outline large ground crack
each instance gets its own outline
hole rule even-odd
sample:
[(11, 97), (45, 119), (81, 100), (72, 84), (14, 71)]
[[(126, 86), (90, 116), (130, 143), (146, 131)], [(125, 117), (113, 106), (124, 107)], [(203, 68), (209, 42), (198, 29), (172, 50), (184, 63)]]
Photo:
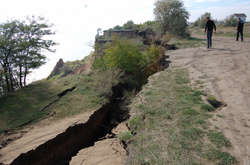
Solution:
[(108, 103), (92, 114), (87, 122), (83, 124), (80, 124), (70, 127), (64, 132), (60, 134), (53, 139), (39, 146), (35, 149), (21, 155), (14, 160), (10, 165), (69, 165), (70, 160), (73, 156), (77, 155), (78, 151), (90, 146), (93, 146), (96, 141), (110, 133), (112, 129), (118, 125), (119, 123), (128, 118), (128, 113), (120, 108), (124, 100), (123, 97), (123, 91), (128, 90), (128, 86), (123, 84), (118, 84), (112, 88), (113, 94)]
[[(108, 134), (112, 134), (112, 129), (122, 122), (129, 118), (129, 112), (126, 105), (126, 100), (124, 96), (124, 91), (131, 91), (135, 88), (125, 83), (120, 83), (113, 87), (112, 88), (112, 95), (110, 98), (108, 103), (104, 105), (98, 110), (92, 114), (87, 122), (83, 124), (78, 124), (74, 126), (70, 127), (64, 132), (58, 135), (54, 138), (39, 146), (35, 149), (21, 155), (16, 158), (10, 165), (69, 165), (72, 158), (77, 155), (79, 151), (83, 149), (94, 145), (99, 140), (104, 138)], [(170, 61), (166, 61), (167, 56), (163, 56), (163, 59), (158, 62), (161, 70), (166, 69), (169, 65)], [(74, 87), (61, 94), (63, 95), (70, 91), (75, 89)]]

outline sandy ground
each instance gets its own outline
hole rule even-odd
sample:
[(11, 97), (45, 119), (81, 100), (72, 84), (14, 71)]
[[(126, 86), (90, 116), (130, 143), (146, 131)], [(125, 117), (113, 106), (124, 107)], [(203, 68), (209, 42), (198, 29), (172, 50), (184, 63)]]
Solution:
[(202, 48), (192, 48), (182, 49), (175, 51), (167, 52), (167, 55), (170, 55), (170, 59), (172, 62), (171, 66), (184, 68), (189, 71), (192, 82), (202, 82), (205, 89), (208, 93), (213, 95), (218, 99), (226, 103), (228, 106), (216, 113), (223, 116), (221, 117), (216, 116), (210, 121), (220, 129), (231, 142), (233, 146), (230, 152), (240, 161), (240, 165), (250, 165), (250, 40), (248, 39), (244, 42), (237, 42), (232, 38), (215, 37), (214, 38), (214, 46), (212, 49)]

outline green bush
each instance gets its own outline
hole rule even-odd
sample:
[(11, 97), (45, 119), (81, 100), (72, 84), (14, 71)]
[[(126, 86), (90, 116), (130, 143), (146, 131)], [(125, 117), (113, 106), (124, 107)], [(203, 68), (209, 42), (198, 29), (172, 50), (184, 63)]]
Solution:
[(107, 67), (107, 68), (112, 69), (116, 68), (119, 69), (128, 73), (133, 73), (139, 71), (144, 61), (142, 54), (136, 45), (131, 44), (129, 41), (125, 40), (121, 40), (115, 39), (108, 47), (105, 51), (104, 59), (104, 63)]
[(108, 69), (118, 69), (124, 72), (129, 74), (133, 74), (144, 75), (145, 73), (146, 68), (150, 67), (150, 65), (158, 61), (159, 58), (162, 53), (162, 49), (160, 47), (152, 45), (151, 47), (147, 48), (142, 48), (140, 44), (127, 40), (121, 40), (115, 39), (113, 42), (108, 45), (104, 52), (105, 52), (104, 56), (100, 57), (99, 61), (95, 61), (101, 66), (102, 64)]

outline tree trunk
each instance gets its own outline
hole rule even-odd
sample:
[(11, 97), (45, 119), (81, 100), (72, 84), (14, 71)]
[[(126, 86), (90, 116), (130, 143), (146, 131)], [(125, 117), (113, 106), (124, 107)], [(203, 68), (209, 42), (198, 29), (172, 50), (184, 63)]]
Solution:
[(26, 86), (26, 79), (28, 71), (27, 63), (26, 65), (25, 63), (25, 67), (24, 80), (24, 86)]
[(12, 71), (11, 66), (8, 66), (9, 77), (10, 83), (10, 88), (11, 92), (14, 91), (14, 81), (13, 83), (14, 79), (13, 81), (13, 75)]
[(3, 94), (4, 96), (4, 88), (3, 75), (4, 74), (0, 73), (0, 98)]
[(21, 88), (23, 88), (22, 77), (22, 65), (19, 65), (19, 84)]
[(11, 90), (9, 82), (8, 72), (6, 67), (3, 67), (4, 71), (5, 80), (7, 88), (7, 92), (10, 92)]

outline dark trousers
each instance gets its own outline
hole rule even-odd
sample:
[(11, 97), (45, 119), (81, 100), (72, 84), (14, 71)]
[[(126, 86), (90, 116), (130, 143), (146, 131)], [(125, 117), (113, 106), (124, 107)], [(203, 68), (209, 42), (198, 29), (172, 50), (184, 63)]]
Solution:
[(208, 29), (207, 34), (207, 48), (211, 48), (212, 46), (212, 39), (213, 31), (209, 31)]
[(239, 34), (241, 37), (241, 41), (243, 41), (243, 30), (239, 30), (241, 31), (237, 31), (237, 34), (236, 41), (240, 40), (239, 39)]

